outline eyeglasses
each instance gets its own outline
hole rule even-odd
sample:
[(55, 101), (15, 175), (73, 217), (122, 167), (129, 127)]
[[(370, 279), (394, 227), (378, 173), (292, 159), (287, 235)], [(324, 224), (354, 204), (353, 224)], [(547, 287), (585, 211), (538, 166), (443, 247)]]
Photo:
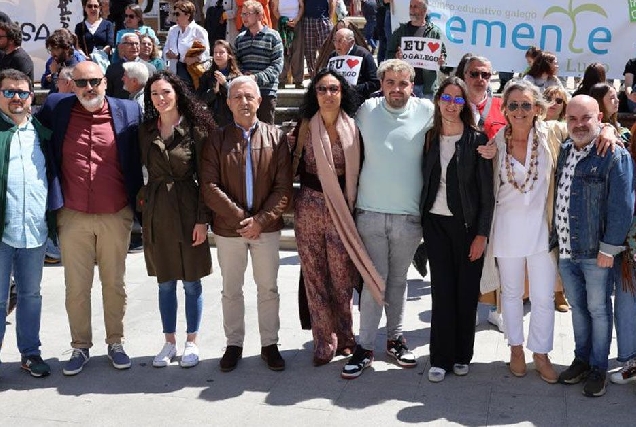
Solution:
[(101, 78), (80, 79), (75, 79), (73, 80), (76, 86), (80, 88), (85, 88), (89, 83), (91, 87), (95, 87), (100, 85), (103, 81), (103, 77), (99, 77)]
[(506, 108), (510, 111), (515, 111), (519, 108), (527, 112), (531, 111), (532, 107), (533, 109), (533, 104), (526, 102), (519, 103), (517, 102), (512, 102), (508, 103)]
[(316, 92), (320, 95), (324, 95), (328, 92), (332, 94), (338, 94), (342, 88), (338, 85), (327, 85), (329, 86), (323, 85), (319, 85), (321, 86), (316, 86)]
[(138, 42), (120, 42), (120, 44), (122, 44), (132, 46), (139, 46), (140, 43)]
[(137, 16), (134, 14), (125, 14), (125, 18), (131, 19), (135, 19)]
[(456, 105), (465, 105), (465, 99), (462, 97), (454, 97), (448, 94), (444, 93), (442, 94), (441, 94), (439, 100), (445, 102), (449, 103), (451, 102)]
[(242, 12), (241, 15), (242, 17), (246, 17), (250, 15), (257, 15), (257, 12), (251, 11), (249, 12)]
[(25, 100), (31, 95), (30, 91), (17, 90), (5, 89), (1, 91), (4, 97), (10, 99), (14, 98), (15, 95), (18, 95), (19, 99), (24, 100)]
[(98, 5), (92, 4), (88, 4), (84, 7), (90, 9), (98, 9), (101, 7)]
[(544, 97), (545, 101), (549, 103), (551, 103), (553, 102), (559, 105), (563, 104), (564, 103), (564, 99), (560, 98)]
[(480, 77), (485, 80), (489, 80), (492, 76), (492, 73), (488, 72), (472, 71), (468, 73), (470, 77), (475, 79)]

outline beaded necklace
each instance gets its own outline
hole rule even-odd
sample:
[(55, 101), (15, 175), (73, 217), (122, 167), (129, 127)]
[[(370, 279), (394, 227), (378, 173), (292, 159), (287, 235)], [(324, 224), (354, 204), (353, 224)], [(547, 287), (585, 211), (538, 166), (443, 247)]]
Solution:
[[(517, 190), (523, 194), (530, 192), (533, 188), (535, 183), (538, 179), (538, 149), (539, 145), (538, 134), (535, 130), (533, 136), (533, 140), (531, 150), (529, 165), (524, 182), (520, 186), (515, 179), (511, 161), (512, 155), (507, 152), (505, 158), (505, 165), (507, 177), (507, 181)], [(509, 124), (507, 125), (504, 132), (507, 149), (511, 150), (512, 146), (511, 142), (512, 136), (512, 130)]]

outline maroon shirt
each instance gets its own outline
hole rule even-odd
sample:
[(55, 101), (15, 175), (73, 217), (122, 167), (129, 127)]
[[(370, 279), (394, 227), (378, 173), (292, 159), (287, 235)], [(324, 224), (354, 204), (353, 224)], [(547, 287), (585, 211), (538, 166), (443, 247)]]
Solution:
[(78, 211), (91, 214), (109, 214), (118, 212), (128, 204), (127, 195), (117, 149), (112, 119), (108, 103), (104, 101), (104, 106), (99, 110), (93, 113), (89, 112), (78, 101), (72, 109), (68, 128), (63, 142), (62, 155), (62, 178), (61, 183), (64, 196), (64, 207)]

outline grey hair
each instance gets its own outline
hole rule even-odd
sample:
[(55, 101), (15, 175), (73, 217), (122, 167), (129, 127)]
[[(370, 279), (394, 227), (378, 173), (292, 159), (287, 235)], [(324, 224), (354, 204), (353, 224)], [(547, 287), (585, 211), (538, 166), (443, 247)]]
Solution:
[(131, 33), (127, 33), (123, 34), (121, 39), (119, 43), (123, 43), (126, 39), (133, 38), (140, 42), (140, 38), (138, 34), (134, 32), (129, 32)]
[(542, 118), (546, 116), (548, 105), (538, 87), (528, 80), (520, 79), (512, 79), (505, 85), (502, 98), (502, 111), (505, 109), (511, 92), (516, 90), (530, 94), (533, 99), (534, 105), (540, 108), (539, 115)]
[(149, 76), (148, 68), (144, 63), (140, 62), (132, 61), (122, 63), (125, 74), (129, 77), (127, 78), (136, 79), (140, 85), (145, 85), (148, 80)]
[(58, 73), (58, 78), (61, 77), (64, 79), (68, 80), (72, 80), (72, 75), (74, 67), (75, 66), (68, 66), (61, 68), (59, 72)]
[(344, 28), (339, 30), (336, 32), (340, 32), (345, 35), (345, 40), (349, 42), (355, 40), (355, 36), (352, 30), (348, 28)]
[(384, 61), (380, 64), (378, 68), (377, 73), (378, 78), (382, 81), (387, 71), (392, 71), (398, 73), (405, 71), (409, 73), (409, 77), (411, 82), (413, 82), (415, 78), (415, 71), (413, 66), (406, 62), (400, 59), (389, 59)]
[[(491, 61), (487, 58), (483, 56), (471, 56), (466, 62), (464, 69), (464, 75), (467, 73), (470, 68), (472, 64), (476, 62), (481, 63), (488, 65), (489, 68), (492, 72), (492, 66)], [(464, 77), (466, 76), (461, 76)]]
[(238, 84), (245, 83), (251, 84), (256, 90), (257, 94), (258, 97), (262, 97), (261, 96), (260, 90), (257, 83), (249, 76), (243, 75), (245, 76), (240, 76), (235, 78), (231, 80), (228, 86), (228, 98), (231, 93), (232, 87)]

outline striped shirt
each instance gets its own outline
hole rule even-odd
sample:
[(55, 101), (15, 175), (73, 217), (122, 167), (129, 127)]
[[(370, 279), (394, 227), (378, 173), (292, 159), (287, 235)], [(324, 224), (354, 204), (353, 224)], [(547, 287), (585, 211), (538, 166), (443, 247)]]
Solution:
[(237, 37), (235, 43), (235, 50), (241, 71), (245, 74), (255, 75), (257, 83), (261, 92), (261, 96), (271, 96), (275, 97), (278, 84), (278, 78), (282, 71), (284, 59), (283, 54), (283, 46), (279, 33), (265, 26), (256, 35), (252, 35), (249, 30), (243, 30)]

